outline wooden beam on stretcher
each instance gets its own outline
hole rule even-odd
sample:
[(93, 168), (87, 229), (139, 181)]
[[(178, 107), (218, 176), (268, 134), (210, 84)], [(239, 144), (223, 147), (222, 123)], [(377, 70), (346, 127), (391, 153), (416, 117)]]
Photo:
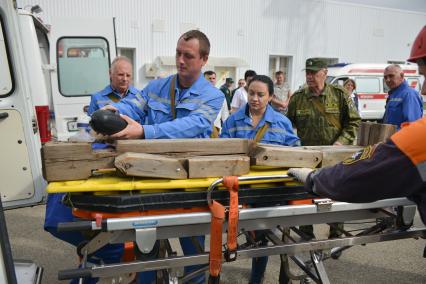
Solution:
[(183, 162), (175, 158), (170, 158), (160, 155), (127, 152), (116, 157), (114, 163), (116, 168), (126, 175), (128, 176), (153, 177), (179, 179), (188, 179), (188, 174)]
[(248, 154), (249, 150), (249, 140), (246, 139), (230, 138), (228, 139), (158, 139), (136, 140), (121, 140), (117, 141), (117, 153), (134, 152), (140, 153), (161, 154), (163, 153), (174, 154), (182, 153), (188, 156), (222, 155), (237, 154)]
[[(117, 150), (92, 150), (91, 143), (49, 142), (42, 146), (42, 159), (44, 176), (47, 181), (58, 181), (86, 179), (92, 175), (92, 171), (102, 169), (113, 168), (115, 156), (129, 152), (135, 152), (143, 154), (163, 154), (148, 158), (144, 156), (140, 161), (127, 171), (127, 175), (144, 176), (180, 179), (188, 177), (188, 169), (186, 168), (187, 158), (193, 156), (218, 155), (232, 155), (239, 154), (246, 155), (249, 151), (249, 141), (245, 139), (165, 139), (161, 140), (125, 140), (117, 141)], [(247, 173), (248, 162), (243, 167), (241, 158), (237, 160), (233, 159), (227, 161), (230, 162), (215, 160), (221, 165), (213, 166), (211, 171), (204, 171), (204, 176), (199, 169), (192, 169), (193, 177), (216, 177), (224, 175), (238, 175)], [(170, 166), (167, 168), (153, 166), (160, 163)], [(199, 160), (197, 167), (201, 167), (201, 163), (209, 162)], [(136, 163), (135, 155), (132, 162)]]
[(321, 163), (322, 159), (322, 152), (319, 150), (308, 150), (301, 147), (293, 147), (273, 145), (259, 144), (258, 145), (251, 154), (252, 164), (262, 166), (285, 167), (302, 167), (315, 168)]
[(248, 156), (236, 155), (218, 155), (216, 156), (207, 156), (191, 157), (187, 159), (188, 166), (188, 170), (189, 178), (219, 177), (224, 176), (238, 176), (250, 173), (250, 159)]
[(307, 146), (303, 147), (304, 149), (322, 151), (322, 161), (320, 165), (322, 167), (332, 166), (346, 159), (362, 149), (363, 147), (351, 145), (345, 145), (341, 146)]
[(306, 167), (311, 168), (331, 166), (336, 164), (344, 160), (363, 148), (364, 147), (350, 145), (338, 146), (314, 146), (292, 147), (272, 145), (259, 144), (253, 152), (251, 156), (252, 160), (252, 164), (264, 166), (285, 167)]
[(91, 143), (81, 142), (76, 143), (60, 142), (49, 142), (42, 146), (42, 158), (43, 176), (48, 181), (80, 180), (89, 178), (92, 174), (92, 170), (114, 168), (114, 159), (117, 154), (112, 150), (102, 150), (92, 151)]
[(364, 146), (373, 145), (380, 142), (384, 142), (392, 136), (396, 131), (396, 126), (389, 124), (384, 124), (369, 122), (362, 122), (359, 129), (357, 136), (358, 136), (357, 141), (357, 145)]

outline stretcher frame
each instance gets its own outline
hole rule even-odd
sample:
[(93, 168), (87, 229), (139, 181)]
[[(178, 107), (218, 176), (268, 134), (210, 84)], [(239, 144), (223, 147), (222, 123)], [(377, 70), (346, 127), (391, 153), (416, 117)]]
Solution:
[[(331, 201), (330, 199), (316, 199), (313, 204), (299, 205), (291, 205), (256, 208), (240, 208), (238, 226), (240, 231), (267, 230), (267, 238), (273, 242), (272, 246), (237, 249), (237, 260), (240, 259), (273, 255), (281, 255), (282, 259), (288, 256), (311, 278), (317, 283), (329, 283), (322, 261), (327, 258), (321, 251), (331, 249), (335, 252), (356, 245), (400, 239), (426, 237), (426, 228), (410, 228), (416, 211), (414, 203), (405, 198), (397, 198), (357, 204)], [(148, 216), (113, 218), (90, 221), (80, 221), (60, 224), (58, 229), (62, 231), (87, 230), (99, 233), (83, 249), (86, 255), (94, 252), (101, 247), (108, 243), (121, 243), (133, 241), (141, 252), (145, 253), (150, 252), (157, 240), (167, 240), (173, 238), (201, 235), (208, 235), (210, 231), (211, 214), (207, 212), (188, 213)], [(209, 261), (209, 254), (201, 251), (198, 255), (184, 256), (177, 256), (173, 253), (161, 259), (142, 261), (138, 260), (130, 262), (104, 265), (96, 265), (75, 269), (60, 271), (57, 276), (61, 280), (83, 277), (92, 277), (109, 278), (116, 282), (120, 275), (127, 275), (136, 272), (167, 269), (173, 277), (169, 279), (171, 283), (180, 283), (204, 271), (200, 271), (178, 278), (174, 269), (181, 267), (200, 264), (207, 265)], [(351, 235), (343, 238), (324, 240), (299, 241), (292, 243), (284, 243), (272, 230), (276, 228), (287, 228), (304, 225), (332, 223), (368, 219), (377, 219), (377, 224), (355, 236)], [(307, 262), (300, 259), (297, 255), (302, 252), (310, 252), (311, 260)], [(210, 193), (223, 180), (218, 178), (209, 188)], [(289, 178), (286, 174), (279, 178)], [(249, 177), (253, 179), (266, 177)], [(293, 276), (287, 274), (286, 279)]]

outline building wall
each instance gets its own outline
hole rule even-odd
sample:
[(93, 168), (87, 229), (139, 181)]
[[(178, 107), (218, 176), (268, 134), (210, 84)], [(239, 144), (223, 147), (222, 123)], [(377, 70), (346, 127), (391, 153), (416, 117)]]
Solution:
[(304, 63), (306, 58), (315, 56), (322, 57), (337, 58), (339, 62), (385, 63), (390, 60), (404, 61), (408, 57), (414, 37), (426, 22), (426, 14), (323, 0), (218, 0), (214, 1), (196, 0), (158, 0), (154, 1), (128, 0), (18, 0), (18, 6), (23, 8), (29, 5), (39, 4), (43, 9), (42, 17), (48, 24), (51, 17), (65, 16), (98, 17), (116, 17), (117, 47), (136, 48), (135, 85), (142, 88), (150, 79), (144, 76), (144, 65), (153, 62), (157, 56), (174, 56), (176, 42), (180, 34), (190, 28), (196, 27), (207, 34), (212, 44), (211, 56), (220, 57), (236, 57), (244, 59), (250, 66), (237, 69), (236, 79), (241, 78), (248, 67), (261, 74), (267, 74), (269, 69), (269, 55), (293, 56), (290, 72), (290, 84), (294, 90), (304, 82)]

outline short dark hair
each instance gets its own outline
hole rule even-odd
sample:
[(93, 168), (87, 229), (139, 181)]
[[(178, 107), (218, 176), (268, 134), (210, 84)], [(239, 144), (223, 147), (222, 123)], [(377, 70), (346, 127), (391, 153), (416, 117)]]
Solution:
[(244, 75), (244, 80), (245, 78), (246, 82), (248, 77), (252, 77), (257, 75), (255, 71), (253, 70), (247, 70)]
[(205, 71), (203, 75), (206, 76), (210, 76), (214, 74), (215, 75), (217, 74), (213, 71), (211, 70), (207, 70), (209, 71)]
[(253, 82), (258, 81), (266, 84), (268, 89), (269, 94), (271, 97), (274, 93), (274, 86), (273, 82), (270, 77), (269, 77), (265, 75), (255, 75), (249, 83), (249, 87)]
[(210, 51), (210, 44), (209, 40), (206, 35), (202, 32), (198, 30), (190, 30), (181, 35), (179, 39), (183, 39), (186, 41), (188, 41), (192, 39), (197, 39), (199, 42), (199, 49), (200, 55), (201, 57), (205, 57), (209, 55)]
[(275, 76), (282, 75), (284, 75), (284, 72), (280, 70), (276, 72), (275, 71)]

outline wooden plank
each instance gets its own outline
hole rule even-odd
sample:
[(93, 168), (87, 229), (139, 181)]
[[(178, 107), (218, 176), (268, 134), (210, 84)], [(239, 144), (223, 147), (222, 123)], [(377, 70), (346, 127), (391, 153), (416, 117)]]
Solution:
[(66, 161), (58, 160), (54, 161), (54, 160), (49, 161), (45, 160), (43, 167), (43, 172), (44, 178), (48, 181), (56, 181), (73, 180), (86, 179), (92, 175), (92, 171), (94, 170), (110, 168), (114, 168), (114, 157), (103, 157), (98, 159), (90, 160), (64, 160)]
[(371, 123), (370, 129), (368, 141), (368, 144), (366, 145), (373, 145), (379, 142), (379, 138), (382, 126), (380, 125), (382, 124), (374, 123), (372, 125)]
[(49, 142), (42, 146), (42, 158), (43, 176), (48, 181), (58, 181), (80, 179), (84, 179), (91, 176), (92, 171), (99, 169), (112, 168), (114, 167), (113, 163), (116, 152), (110, 149), (92, 151), (91, 144), (87, 143), (53, 142)]
[(328, 146), (331, 148), (323, 148), (322, 150), (322, 154), (323, 158), (322, 160), (321, 167), (333, 166), (351, 156), (355, 153), (363, 149), (363, 147), (357, 146)]
[(179, 159), (169, 158), (165, 156), (141, 153), (135, 153), (129, 152), (120, 155), (115, 158), (115, 165), (120, 171), (129, 176), (152, 177), (168, 178), (177, 179), (186, 179), (188, 176), (187, 172), (183, 165)]
[(47, 142), (42, 148), (43, 156), (45, 160), (79, 160), (86, 159), (92, 153), (91, 143), (79, 142), (75, 143), (67, 142)]
[(357, 134), (356, 139), (357, 137), (356, 145), (363, 146), (365, 145), (362, 145), (363, 143), (363, 137), (365, 129), (365, 125), (362, 121), (357, 131)]
[(259, 144), (253, 152), (251, 156), (252, 160), (252, 164), (256, 165), (265, 166), (288, 167), (304, 167), (315, 168), (321, 163), (322, 159), (322, 155), (321, 151), (313, 150), (303, 149), (303, 147), (292, 147), (271, 145)]
[(363, 148), (362, 146), (352, 145), (343, 145), (339, 146), (327, 145), (320, 145), (318, 146), (309, 146), (295, 147), (297, 148), (301, 148), (310, 150), (325, 151), (339, 151), (343, 150), (352, 151), (356, 151)]
[(382, 126), (378, 140), (378, 142), (386, 142), (386, 140), (390, 138), (396, 131), (396, 126), (391, 124), (381, 124)]
[(362, 122), (360, 128), (361, 128), (360, 132), (360, 142), (359, 146), (367, 146), (370, 144), (368, 144), (369, 142), (370, 128), (373, 123), (369, 122)]
[(188, 158), (188, 168), (189, 178), (198, 178), (213, 177), (230, 176), (248, 174), (250, 170), (250, 159), (248, 156), (236, 155), (221, 155), (217, 156), (210, 156), (192, 157)]
[(117, 152), (121, 154), (127, 152), (148, 153), (152, 154), (171, 153), (184, 153), (188, 155), (197, 155), (201, 156), (208, 155), (244, 154), (249, 153), (248, 140), (246, 139), (229, 138), (231, 139), (163, 139), (129, 140), (121, 140), (117, 141)]

